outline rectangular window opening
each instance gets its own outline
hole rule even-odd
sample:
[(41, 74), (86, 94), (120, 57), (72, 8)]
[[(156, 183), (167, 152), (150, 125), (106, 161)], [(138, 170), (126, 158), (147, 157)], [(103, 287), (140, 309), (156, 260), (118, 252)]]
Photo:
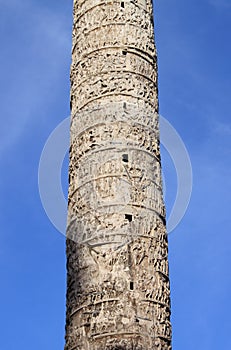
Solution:
[(130, 285), (130, 290), (134, 290), (134, 284), (131, 280)]
[(130, 222), (132, 222), (132, 215), (130, 214), (125, 214), (125, 219), (129, 221)]
[(125, 7), (125, 3), (123, 2), (121, 2), (121, 7), (124, 8)]
[(123, 154), (122, 157), (122, 161), (128, 163), (128, 154)]

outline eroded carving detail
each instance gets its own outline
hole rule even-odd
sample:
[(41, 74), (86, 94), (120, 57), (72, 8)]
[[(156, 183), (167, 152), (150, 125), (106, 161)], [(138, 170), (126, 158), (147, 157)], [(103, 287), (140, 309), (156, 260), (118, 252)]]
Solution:
[(74, 18), (71, 78), (71, 106), (72, 110), (70, 156), (67, 240), (67, 297), (66, 350), (154, 350), (171, 350), (170, 299), (168, 271), (168, 247), (165, 223), (165, 208), (163, 203), (159, 141), (157, 77), (157, 66), (156, 51), (153, 37), (152, 4), (150, 0), (122, 1), (74, 0)]

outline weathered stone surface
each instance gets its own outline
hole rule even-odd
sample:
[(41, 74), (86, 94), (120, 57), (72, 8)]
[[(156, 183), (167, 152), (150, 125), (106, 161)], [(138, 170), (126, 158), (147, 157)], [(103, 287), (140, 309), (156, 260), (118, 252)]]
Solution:
[(163, 204), (159, 142), (157, 79), (157, 62), (152, 19), (152, 4), (150, 0), (122, 1), (79, 0), (74, 2), (73, 48), (71, 74), (71, 106), (72, 110), (70, 155), (68, 221), (67, 232), (67, 287), (66, 350), (149, 350), (154, 349), (171, 350), (170, 299), (168, 269), (168, 247), (165, 223), (165, 209)]

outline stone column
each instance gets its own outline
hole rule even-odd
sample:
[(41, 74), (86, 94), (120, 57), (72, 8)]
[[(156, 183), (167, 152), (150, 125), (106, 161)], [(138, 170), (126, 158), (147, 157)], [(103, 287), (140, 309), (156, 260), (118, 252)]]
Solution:
[(171, 350), (170, 296), (168, 270), (168, 247), (165, 220), (165, 208), (163, 203), (159, 143), (157, 70), (157, 59), (154, 40), (152, 4), (150, 0), (119, 1), (101, 0), (74, 0), (74, 16), (71, 76), (71, 130), (67, 240), (67, 285), (66, 350), (167, 350)]

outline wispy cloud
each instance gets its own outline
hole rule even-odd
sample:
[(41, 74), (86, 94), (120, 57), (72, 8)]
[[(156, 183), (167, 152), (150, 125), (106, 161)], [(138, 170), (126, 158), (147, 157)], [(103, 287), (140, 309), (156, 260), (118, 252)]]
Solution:
[[(0, 153), (1, 155), (11, 146), (15, 145), (23, 134), (33, 122), (38, 120), (40, 111), (44, 109), (48, 95), (57, 82), (64, 69), (66, 56), (69, 52), (70, 40), (70, 35), (67, 23), (71, 22), (60, 12), (52, 12), (50, 8), (44, 7), (37, 2), (29, 1), (24, 1), (23, 4), (17, 0), (6, 2), (0, 0), (0, 4), (3, 10), (1, 15), (3, 19), (1, 27), (3, 28), (1, 40), (3, 47), (0, 60), (1, 74), (1, 83), (0, 94), (2, 102), (1, 105), (1, 134)], [(4, 19), (9, 18), (9, 22)], [(14, 17), (14, 21), (10, 19)]]
[(220, 135), (221, 136), (231, 136), (231, 124), (226, 123), (218, 121), (217, 119), (214, 123), (213, 128), (213, 132), (214, 132)]
[(208, 0), (209, 4), (217, 8), (221, 8), (220, 9), (224, 8), (228, 9), (226, 8), (231, 8), (231, 4), (230, 0), (209, 0), (209, 2)]

